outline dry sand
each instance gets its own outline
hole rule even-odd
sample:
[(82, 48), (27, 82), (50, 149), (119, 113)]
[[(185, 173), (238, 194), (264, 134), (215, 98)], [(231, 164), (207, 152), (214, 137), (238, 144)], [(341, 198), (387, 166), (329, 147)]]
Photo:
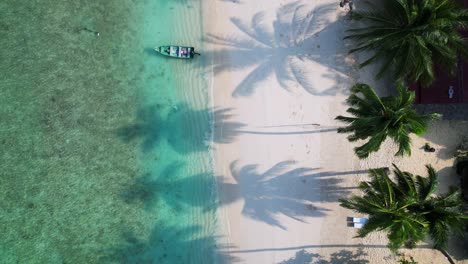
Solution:
[[(261, 0), (217, 1), (203, 1), (203, 11), (205, 26), (206, 57), (211, 67), (215, 114), (215, 133), (214, 138), (215, 172), (218, 178), (220, 200), (219, 219), (220, 243), (226, 246), (220, 250), (231, 257), (233, 263), (326, 263), (397, 263), (387, 248), (385, 234), (375, 234), (364, 239), (353, 238), (357, 230), (346, 226), (346, 216), (356, 216), (350, 211), (339, 207), (337, 200), (356, 191), (356, 184), (367, 177), (366, 171), (370, 168), (390, 166), (393, 161), (402, 168), (417, 173), (424, 173), (424, 164), (430, 163), (445, 176), (451, 174), (452, 153), (459, 135), (468, 131), (466, 123), (440, 121), (430, 130), (425, 138), (414, 138), (413, 157), (404, 159), (393, 158), (394, 146), (388, 142), (384, 150), (364, 161), (357, 159), (344, 135), (337, 134), (336, 129), (340, 124), (334, 120), (335, 116), (345, 113), (347, 107), (344, 103), (350, 86), (357, 81), (377, 86), (381, 95), (388, 94), (383, 81), (375, 82), (372, 69), (357, 71), (356, 63), (357, 57), (347, 55), (348, 48), (342, 40), (348, 22), (346, 18), (347, 10), (339, 8), (337, 1), (326, 0), (310, 1), (281, 1)], [(445, 263), (440, 254), (423, 245), (409, 253), (422, 263)], [(439, 151), (429, 154), (419, 149), (427, 141), (432, 143)]]

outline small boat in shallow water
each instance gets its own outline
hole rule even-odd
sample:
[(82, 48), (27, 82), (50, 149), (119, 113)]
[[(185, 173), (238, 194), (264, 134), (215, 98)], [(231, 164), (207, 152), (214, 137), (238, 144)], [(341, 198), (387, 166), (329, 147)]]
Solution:
[(168, 45), (166, 46), (160, 46), (155, 48), (155, 51), (163, 55), (171, 57), (186, 59), (190, 59), (194, 57), (196, 55), (200, 55), (199, 53), (195, 52), (195, 51), (194, 47), (188, 47), (180, 46)]

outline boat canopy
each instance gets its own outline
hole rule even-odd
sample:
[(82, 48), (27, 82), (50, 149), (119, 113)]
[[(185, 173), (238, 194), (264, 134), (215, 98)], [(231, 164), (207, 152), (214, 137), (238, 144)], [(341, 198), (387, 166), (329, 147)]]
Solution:
[(170, 56), (184, 58), (190, 58), (192, 55), (193, 57), (193, 49), (190, 47), (184, 47), (174, 46), (170, 46)]

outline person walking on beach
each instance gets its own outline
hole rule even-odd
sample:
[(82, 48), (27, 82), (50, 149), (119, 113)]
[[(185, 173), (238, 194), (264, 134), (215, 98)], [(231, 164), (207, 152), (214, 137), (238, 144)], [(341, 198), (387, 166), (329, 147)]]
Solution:
[(353, 0), (343, 0), (338, 4), (343, 8), (347, 3), (349, 6), (351, 12), (353, 9)]

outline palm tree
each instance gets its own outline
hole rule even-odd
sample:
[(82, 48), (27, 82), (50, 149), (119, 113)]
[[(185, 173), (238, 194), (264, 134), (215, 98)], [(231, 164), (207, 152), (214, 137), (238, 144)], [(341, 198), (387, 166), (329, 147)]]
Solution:
[(358, 237), (364, 237), (375, 231), (388, 231), (389, 247), (392, 251), (396, 251), (403, 246), (411, 248), (428, 235), (434, 242), (434, 247), (444, 253), (450, 231), (459, 233), (463, 231), (464, 223), (468, 218), (461, 210), (462, 203), (459, 190), (451, 189), (447, 194), (435, 195), (438, 184), (437, 175), (434, 169), (429, 165), (427, 166), (428, 178), (402, 171), (394, 165), (395, 180), (391, 179), (384, 169), (376, 169), (370, 170), (371, 182), (360, 182), (359, 189), (365, 194), (361, 196), (354, 196), (349, 199), (340, 199), (341, 206), (369, 216), (369, 221), (358, 232)]
[(417, 114), (411, 107), (414, 100), (414, 93), (405, 88), (402, 84), (397, 84), (398, 95), (379, 98), (374, 89), (367, 85), (358, 83), (351, 88), (351, 94), (346, 101), (352, 106), (346, 110), (355, 117), (336, 116), (336, 119), (347, 123), (350, 125), (338, 129), (338, 133), (354, 133), (347, 138), (352, 142), (369, 138), (368, 142), (361, 146), (355, 148), (355, 153), (360, 159), (368, 157), (371, 152), (378, 151), (381, 145), (387, 137), (392, 139), (400, 146), (395, 155), (400, 156), (411, 153), (410, 145), (411, 141), (409, 136), (410, 132), (419, 135), (423, 134), (426, 130), (428, 121), (439, 117), (439, 114), (423, 115)]
[(373, 6), (367, 11), (358, 11), (353, 13), (352, 19), (371, 23), (365, 27), (356, 28), (349, 30), (349, 34), (346, 38), (357, 41), (357, 47), (351, 50), (350, 53), (369, 50), (373, 52), (372, 56), (359, 65), (363, 67), (378, 60), (384, 61), (376, 77), (380, 77), (389, 70), (393, 70), (397, 79), (405, 79), (412, 82), (420, 80), (426, 87), (434, 81), (434, 63), (438, 64), (451, 73), (455, 72), (457, 64), (458, 54), (468, 58), (468, 50), (459, 31), (468, 27), (468, 11), (459, 7), (451, 0), (384, 0), (379, 2), (380, 6)]
[(389, 242), (388, 247), (394, 251), (404, 245), (413, 246), (415, 241), (419, 241), (423, 239), (425, 235), (425, 230), (428, 225), (421, 216), (414, 218), (408, 213), (406, 209), (409, 205), (407, 201), (398, 197), (398, 190), (383, 169), (370, 170), (371, 181), (367, 182), (360, 182), (359, 189), (365, 194), (362, 196), (352, 196), (351, 199), (339, 199), (341, 206), (369, 216), (369, 221), (358, 232), (358, 237), (365, 237), (371, 232), (384, 230), (388, 231)]

